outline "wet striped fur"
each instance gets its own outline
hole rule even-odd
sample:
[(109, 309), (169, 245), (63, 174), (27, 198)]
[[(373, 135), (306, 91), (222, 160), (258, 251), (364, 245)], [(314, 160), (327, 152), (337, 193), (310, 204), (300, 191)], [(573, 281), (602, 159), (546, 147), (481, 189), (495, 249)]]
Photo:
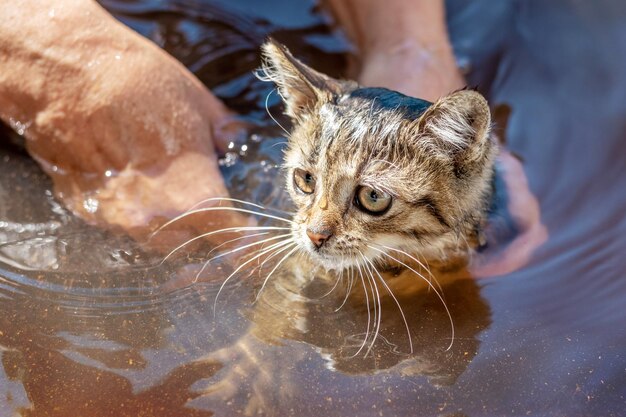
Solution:
[[(293, 120), (285, 160), (288, 190), (297, 207), (291, 232), (298, 247), (320, 265), (332, 269), (343, 269), (362, 263), (361, 254), (384, 267), (386, 258), (371, 247), (394, 248), (421, 259), (439, 261), (465, 259), (478, 242), (478, 234), (485, 220), (491, 197), (493, 169), (497, 146), (490, 136), (490, 111), (486, 100), (478, 92), (466, 90), (458, 91), (431, 103), (382, 88), (363, 88), (354, 82), (333, 79), (310, 68), (292, 56), (284, 46), (272, 41), (264, 44), (264, 64), (261, 77), (275, 83), (285, 104), (285, 113)], [(360, 186), (368, 186), (392, 196), (391, 206), (384, 213), (374, 214), (363, 211), (355, 202), (355, 194)], [(300, 191), (293, 179), (296, 169), (310, 173), (315, 180), (315, 191), (309, 195)], [(306, 231), (331, 233), (321, 247), (315, 247)]]

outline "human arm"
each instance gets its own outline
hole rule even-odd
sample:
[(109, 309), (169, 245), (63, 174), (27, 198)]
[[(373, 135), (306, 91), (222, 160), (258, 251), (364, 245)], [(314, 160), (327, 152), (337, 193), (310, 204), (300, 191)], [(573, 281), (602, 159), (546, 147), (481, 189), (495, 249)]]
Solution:
[[(465, 86), (465, 80), (457, 67), (446, 24), (445, 5), (444, 0), (325, 0), (338, 22), (358, 48), (357, 63), (351, 75), (363, 85), (386, 87), (409, 95), (434, 101), (440, 97)], [(548, 232), (541, 220), (540, 204), (530, 190), (521, 162), (502, 147), (498, 159), (509, 197), (508, 209), (517, 226), (519, 234), (506, 248), (495, 248), (474, 258), (470, 270), (475, 277), (487, 277), (507, 274), (526, 265), (530, 261), (535, 249), (547, 240)]]
[[(0, 2), (0, 15), (4, 17), (0, 29), (0, 118), (18, 130), (23, 130), (28, 151), (54, 180), (56, 193), (71, 210), (90, 222), (122, 229), (141, 239), (158, 223), (177, 215), (204, 198), (228, 195), (218, 168), (213, 141), (231, 118), (224, 106), (190, 73), (179, 63), (156, 46), (118, 22), (94, 1), (76, 0), (25, 0), (16, 2)], [(213, 214), (203, 218), (195, 217), (192, 221), (201, 226), (211, 222), (215, 226), (237, 222), (238, 218)]]
[(443, 0), (410, 1), (406, 0), (325, 0), (328, 6), (338, 22), (358, 49), (357, 61), (352, 75), (363, 85), (386, 87), (413, 96), (433, 100), (465, 86), (465, 82), (458, 68), (449, 39), (445, 17), (445, 5)]

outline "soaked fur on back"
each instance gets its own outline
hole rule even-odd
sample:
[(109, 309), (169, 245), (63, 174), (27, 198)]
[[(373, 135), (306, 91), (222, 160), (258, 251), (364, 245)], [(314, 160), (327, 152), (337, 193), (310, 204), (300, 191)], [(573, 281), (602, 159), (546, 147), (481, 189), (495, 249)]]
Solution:
[[(294, 58), (284, 46), (271, 41), (263, 46), (265, 60), (262, 77), (275, 83), (293, 123), (285, 158), (288, 189), (297, 207), (292, 234), (301, 252), (308, 253), (314, 262), (329, 269), (340, 269), (361, 264), (366, 259), (383, 265), (392, 260), (383, 253), (405, 254), (429, 261), (464, 260), (477, 244), (491, 196), (493, 165), (497, 147), (489, 135), (490, 113), (486, 100), (476, 91), (458, 91), (431, 103), (381, 88), (363, 88), (354, 82), (336, 80), (315, 71)], [(355, 194), (369, 186), (378, 194), (391, 196), (391, 206), (382, 213), (367, 213), (359, 203)], [(294, 177), (298, 172), (314, 180), (314, 191), (308, 195), (299, 189)], [(318, 246), (310, 236), (325, 236)]]

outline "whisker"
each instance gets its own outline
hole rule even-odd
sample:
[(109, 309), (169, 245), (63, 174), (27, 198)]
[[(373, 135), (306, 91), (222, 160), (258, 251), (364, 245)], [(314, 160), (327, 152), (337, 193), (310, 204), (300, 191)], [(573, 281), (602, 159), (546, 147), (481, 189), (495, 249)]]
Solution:
[[(344, 269), (341, 269), (338, 274), (335, 283), (331, 289), (326, 293), (320, 297), (318, 299), (322, 299), (330, 295), (337, 287), (339, 283), (339, 282), (343, 280), (343, 277)], [(341, 261), (339, 265), (343, 265), (344, 257), (345, 256), (341, 255)]]
[(292, 224), (296, 224), (294, 221), (280, 217), (262, 213), (246, 209), (235, 207), (207, 207), (203, 208), (191, 210), (184, 213), (167, 222), (161, 226), (155, 231), (151, 234), (151, 238), (152, 237), (168, 226), (186, 217), (191, 215), (205, 212), (216, 211), (232, 211), (245, 213), (273, 219), (278, 220)]
[[(170, 258), (173, 254), (187, 245), (197, 240), (216, 234), (230, 232), (242, 232), (246, 231), (269, 230), (291, 230), (287, 227), (251, 227), (232, 227), (209, 232), (204, 233), (186, 241), (178, 246), (166, 255), (163, 259), (160, 264), (162, 265), (166, 260)], [(246, 237), (253, 237), (250, 235)], [(245, 238), (245, 236), (241, 238)]]
[(366, 351), (364, 357), (367, 357), (371, 350), (372, 345), (375, 341), (377, 337), (378, 332), (377, 330), (380, 314), (378, 310), (378, 306), (376, 298), (375, 299), (376, 294), (374, 286), (372, 282), (371, 276), (367, 268), (367, 264), (365, 263), (361, 266), (363, 266), (364, 276), (371, 291), (371, 298), (373, 306), (372, 325), (372, 329), (374, 332), (374, 336), (370, 345)]
[[(420, 265), (426, 272), (428, 275), (432, 283), (434, 281), (440, 291), (443, 292), (443, 289), (439, 281), (432, 272), (427, 260), (424, 256), (424, 258), (420, 258), (416, 259)], [(422, 264), (418, 261), (421, 260), (423, 259)], [(430, 288), (428, 290), (430, 293)]]
[(270, 91), (266, 97), (265, 104), (265, 108), (267, 113), (274, 122), (289, 136), (290, 133), (277, 121), (271, 113), (269, 109), (268, 104), (269, 98), (272, 93), (276, 91), (276, 87), (274, 89)]
[(400, 303), (393, 292), (389, 286), (385, 281), (379, 272), (374, 266), (371, 260), (368, 260), (372, 266), (374, 270), (378, 276), (381, 282), (387, 291), (391, 296), (396, 304), (398, 308), (404, 323), (407, 333), (408, 340), (411, 354), (413, 353), (413, 346), (411, 334), (409, 325)]
[[(242, 255), (245, 257), (246, 256), (253, 256), (263, 251), (272, 247), (278, 243), (280, 243), (288, 241), (292, 241), (292, 239), (287, 239), (284, 241), (278, 242), (270, 245), (267, 247), (265, 247), (265, 243), (261, 244), (260, 248), (254, 250), (249, 254)], [(248, 275), (249, 277), (253, 275), (255, 271), (259, 270), (259, 275), (260, 277), (260, 272), (263, 265), (268, 259), (269, 258), (265, 258), (261, 264), (260, 262), (261, 258), (255, 258), (257, 264), (252, 269)], [(272, 255), (268, 257), (271, 259), (273, 255)]]
[[(281, 252), (275, 252), (275, 253), (271, 255), (264, 259), (258, 267), (258, 269), (259, 277), (265, 264)], [(295, 240), (291, 239), (289, 240), (293, 243), (295, 243)]]
[(286, 214), (292, 215), (293, 213), (278, 209), (270, 207), (266, 207), (262, 205), (255, 203), (239, 199), (227, 197), (212, 197), (200, 201), (196, 203), (187, 210), (188, 211), (192, 210), (206, 203), (214, 201), (223, 201), (234, 202), (242, 204), (251, 206), (265, 210), (269, 210), (279, 212)]
[(287, 145), (289, 143), (286, 141), (281, 141), (283, 142), (278, 142), (273, 144), (273, 145), (270, 146), (270, 149), (272, 149), (277, 146), (283, 145)]
[[(254, 303), (256, 303), (258, 300), (267, 283), (272, 275), (283, 262), (292, 254), (297, 250), (299, 249), (299, 248), (296, 243), (293, 244), (297, 245), (283, 257), (273, 268), (265, 279), (255, 299)], [(281, 250), (281, 252), (287, 249), (288, 247), (286, 248)]]
[[(367, 271), (371, 279), (371, 285), (373, 285), (373, 290), (375, 290), (378, 304), (378, 316), (376, 320), (376, 310), (375, 308), (375, 332), (371, 343), (367, 351), (365, 357), (371, 352), (379, 333), (381, 325), (382, 313), (382, 307), (379, 290), (375, 280), (372, 272), (368, 264), (369, 260), (359, 251), (360, 254), (364, 261), (364, 267)], [(376, 307), (376, 303), (373, 305)]]
[(389, 250), (391, 250), (402, 254), (406, 256), (414, 261), (425, 270), (426, 270), (430, 278), (429, 282), (430, 281), (434, 281), (437, 285), (439, 290), (443, 292), (443, 290), (440, 284), (436, 278), (427, 266), (419, 260), (411, 255), (407, 252), (402, 250), (387, 246), (383, 245), (377, 245)]
[(362, 350), (365, 346), (369, 338), (369, 334), (371, 318), (369, 299), (368, 291), (367, 290), (360, 265), (359, 263), (356, 263), (361, 281), (365, 294), (366, 299), (367, 319), (367, 324), (365, 337), (360, 347), (355, 354), (350, 357), (353, 358), (357, 356)]
[(330, 295), (337, 287), (340, 282), (343, 278), (343, 271), (341, 271), (339, 275), (338, 275), (334, 285), (333, 286), (330, 290), (320, 297), (318, 298), (322, 299)]
[(261, 233), (257, 233), (249, 235), (242, 236), (228, 240), (216, 246), (209, 251), (206, 256), (208, 257), (209, 256), (220, 248), (228, 244), (239, 240), (252, 238), (255, 237), (269, 234), (271, 232), (259, 232)]
[(293, 242), (288, 240), (286, 241), (279, 242), (272, 245), (257, 255), (246, 261), (234, 270), (223, 282), (217, 292), (214, 302), (213, 312), (215, 318), (216, 312), (217, 302), (220, 294), (227, 283), (230, 279), (234, 276), (244, 267), (258, 258), (272, 251)]
[(343, 301), (340, 306), (336, 309), (335, 308), (334, 312), (338, 312), (344, 306), (348, 299), (350, 294), (353, 287), (354, 279), (354, 273), (352, 266), (350, 266), (348, 270), (349, 272), (349, 281), (345, 296)]
[[(211, 262), (212, 261), (221, 256), (218, 256), (211, 258), (206, 261), (200, 270), (196, 275), (193, 282), (195, 283), (198, 279), (201, 274), (203, 273), (206, 268)], [(260, 249), (255, 251), (253, 251), (251, 255), (254, 255), (263, 250), (263, 248)], [(264, 242), (268, 240), (267, 239), (259, 242), (255, 242), (255, 244), (259, 244), (266, 243)], [(271, 248), (274, 245), (270, 245)], [(287, 235), (283, 235), (283, 237), (285, 236)], [(289, 240), (291, 239), (287, 239), (287, 241)], [(279, 242), (277, 243), (281, 243), (283, 242)]]
[(206, 203), (217, 201), (223, 201), (234, 202), (251, 206), (262, 209), (266, 209), (261, 205), (243, 200), (233, 198), (229, 197), (211, 197), (197, 202), (190, 207), (187, 211), (190, 211)]
[(269, 238), (258, 241), (238, 247), (232, 250), (222, 253), (211, 258), (207, 260), (208, 263), (216, 259), (221, 258), (248, 248), (254, 246), (274, 240), (291, 236), (291, 234), (284, 234), (282, 235), (274, 236)]
[(450, 322), (451, 328), (451, 342), (446, 351), (450, 350), (454, 342), (455, 332), (452, 316), (442, 296), (439, 292), (428, 279), (405, 263), (397, 259), (391, 255), (373, 246), (369, 245), (367, 246), (377, 251), (391, 259), (399, 263), (407, 268), (413, 272), (425, 281), (432, 289), (440, 300), (446, 311)]

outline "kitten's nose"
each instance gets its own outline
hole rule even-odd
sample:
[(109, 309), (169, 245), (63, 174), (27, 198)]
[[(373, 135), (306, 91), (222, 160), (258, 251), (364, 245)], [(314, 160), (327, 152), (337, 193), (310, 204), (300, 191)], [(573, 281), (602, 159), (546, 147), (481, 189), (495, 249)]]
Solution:
[(307, 228), (307, 235), (315, 246), (319, 249), (327, 240), (331, 237), (332, 233), (330, 230), (317, 230), (313, 231), (313, 230)]

